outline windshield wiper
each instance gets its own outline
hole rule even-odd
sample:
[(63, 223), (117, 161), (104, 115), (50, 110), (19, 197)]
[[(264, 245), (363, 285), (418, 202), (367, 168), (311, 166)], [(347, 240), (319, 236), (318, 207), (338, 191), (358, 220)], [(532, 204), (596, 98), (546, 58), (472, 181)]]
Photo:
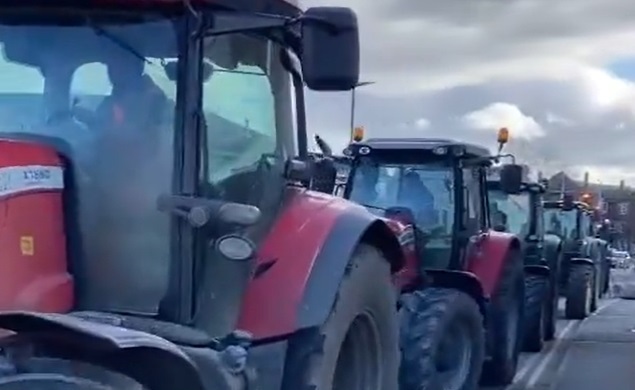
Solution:
[(142, 61), (147, 64), (151, 64), (151, 62), (144, 56), (140, 53), (131, 45), (121, 38), (111, 32), (100, 26), (95, 24), (89, 23), (88, 26), (94, 31), (96, 35), (105, 37), (118, 46)]

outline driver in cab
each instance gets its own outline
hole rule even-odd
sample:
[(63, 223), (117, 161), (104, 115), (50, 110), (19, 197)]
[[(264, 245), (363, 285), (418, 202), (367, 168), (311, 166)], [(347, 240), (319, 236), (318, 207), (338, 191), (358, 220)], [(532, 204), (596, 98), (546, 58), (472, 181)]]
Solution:
[(415, 171), (411, 170), (402, 177), (402, 187), (399, 196), (399, 202), (401, 206), (408, 207), (414, 213), (417, 224), (423, 227), (433, 227), (438, 222), (435, 207), (435, 203), (433, 194), (425, 185), (419, 175)]

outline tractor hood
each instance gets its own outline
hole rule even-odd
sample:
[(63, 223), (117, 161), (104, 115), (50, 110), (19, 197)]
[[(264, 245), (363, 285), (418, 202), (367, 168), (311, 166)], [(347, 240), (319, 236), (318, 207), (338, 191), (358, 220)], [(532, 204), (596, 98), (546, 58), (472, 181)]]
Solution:
[(200, 390), (204, 389), (195, 365), (176, 345), (164, 339), (147, 333), (115, 326), (87, 321), (67, 314), (48, 314), (32, 312), (0, 312), (0, 327), (17, 333), (19, 339), (39, 345), (45, 346), (47, 351), (51, 351), (52, 357), (60, 357), (71, 360), (81, 361), (106, 368), (128, 376), (151, 390), (171, 390), (178, 388)]

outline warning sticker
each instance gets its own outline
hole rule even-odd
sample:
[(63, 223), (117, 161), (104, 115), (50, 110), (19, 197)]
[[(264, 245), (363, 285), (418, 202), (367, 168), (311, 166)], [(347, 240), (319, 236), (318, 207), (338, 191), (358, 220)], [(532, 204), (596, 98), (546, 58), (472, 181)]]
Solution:
[(34, 238), (31, 236), (23, 236), (21, 237), (20, 238), (20, 247), (22, 255), (27, 256), (33, 256), (34, 254)]

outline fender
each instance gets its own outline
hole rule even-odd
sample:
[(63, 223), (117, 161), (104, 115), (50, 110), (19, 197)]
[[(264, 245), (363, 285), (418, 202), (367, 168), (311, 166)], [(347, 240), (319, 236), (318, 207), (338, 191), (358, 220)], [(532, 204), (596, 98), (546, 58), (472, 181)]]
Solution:
[(196, 390), (205, 390), (195, 365), (177, 346), (162, 338), (146, 333), (105, 324), (94, 323), (64, 314), (48, 314), (32, 312), (0, 312), (0, 328), (7, 329), (35, 343), (49, 347), (53, 353), (57, 352), (61, 357), (82, 361), (107, 368), (128, 376), (152, 390), (173, 390), (177, 385)]
[(304, 328), (321, 325), (326, 319), (335, 301), (338, 288), (352, 254), (360, 241), (367, 240), (383, 250), (392, 263), (393, 272), (399, 270), (403, 263), (403, 253), (395, 235), (384, 221), (370, 213), (363, 207), (338, 197), (298, 188), (290, 188), (286, 205), (259, 250), (255, 265), (256, 275), (247, 286), (238, 320), (238, 328), (248, 331), (258, 340), (281, 337)]
[(570, 264), (586, 264), (595, 267), (595, 263), (592, 259), (586, 258), (575, 257), (570, 259)]
[(463, 271), (438, 269), (426, 269), (425, 272), (427, 279), (431, 286), (442, 288), (457, 289), (467, 294), (476, 301), (484, 317), (486, 317), (487, 311), (487, 301), (484, 295), (483, 286), (477, 276), (472, 273)]
[(544, 252), (547, 262), (551, 268), (559, 266), (558, 262), (559, 256), (562, 251), (562, 241), (557, 235), (546, 234), (544, 237)]
[[(524, 270), (525, 274), (530, 275), (536, 275), (540, 276), (549, 277), (551, 273), (549, 266), (545, 265), (539, 265), (533, 264), (535, 265), (526, 265), (524, 266)], [(543, 259), (543, 263), (547, 264), (545, 263)]]
[(483, 287), (484, 296), (488, 299), (492, 296), (496, 289), (505, 263), (511, 250), (520, 250), (520, 242), (515, 235), (508, 233), (490, 230), (476, 243), (472, 249), (468, 251), (467, 262), (467, 271), (474, 274), (480, 281)]

